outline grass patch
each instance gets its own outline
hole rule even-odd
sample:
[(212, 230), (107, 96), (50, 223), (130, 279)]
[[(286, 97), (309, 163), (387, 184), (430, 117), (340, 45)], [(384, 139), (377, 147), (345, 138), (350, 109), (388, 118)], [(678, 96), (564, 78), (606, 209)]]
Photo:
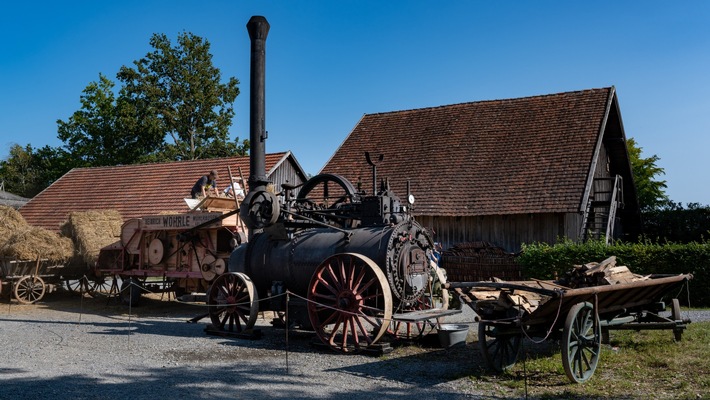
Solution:
[(573, 384), (567, 380), (562, 364), (559, 344), (552, 344), (540, 353), (527, 344), (517, 364), (509, 371), (497, 377), (496, 384), (513, 390), (523, 397), (526, 388), (529, 397), (543, 399), (564, 399), (649, 398), (686, 399), (710, 398), (710, 322), (691, 323), (684, 333), (681, 342), (674, 342), (672, 332), (667, 330), (657, 331), (612, 331), (610, 345), (602, 345), (602, 352), (599, 363), (593, 377), (585, 384)]

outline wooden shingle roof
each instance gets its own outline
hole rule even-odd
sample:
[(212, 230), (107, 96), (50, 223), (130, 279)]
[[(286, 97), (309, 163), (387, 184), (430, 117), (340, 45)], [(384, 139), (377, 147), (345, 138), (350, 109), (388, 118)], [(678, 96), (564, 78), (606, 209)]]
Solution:
[(407, 180), (411, 181), (411, 190), (416, 199), (414, 210), (416, 215), (472, 216), (579, 211), (596, 148), (615, 94), (614, 87), (521, 98), (464, 103), (437, 107), (364, 115), (321, 172), (340, 174), (355, 182), (361, 179), (363, 187), (370, 194), (372, 189), (371, 170), (363, 155), (367, 150), (376, 160), (381, 153), (385, 159), (377, 166), (378, 178), (389, 178), (392, 189), (404, 200)]
[[(18, 210), (30, 225), (42, 227), (54, 231), (59, 231), (60, 227), (67, 219), (69, 213), (73, 211), (104, 210), (113, 209), (119, 211), (124, 220), (167, 211), (186, 213), (189, 209), (183, 199), (190, 197), (191, 188), (199, 178), (215, 169), (219, 176), (217, 183), (218, 189), (224, 189), (229, 183), (228, 165), (231, 169), (234, 177), (239, 177), (239, 167), (247, 181), (249, 175), (249, 156), (160, 163), (72, 169)], [(266, 171), (269, 176), (279, 165), (293, 157), (290, 151), (266, 155)]]

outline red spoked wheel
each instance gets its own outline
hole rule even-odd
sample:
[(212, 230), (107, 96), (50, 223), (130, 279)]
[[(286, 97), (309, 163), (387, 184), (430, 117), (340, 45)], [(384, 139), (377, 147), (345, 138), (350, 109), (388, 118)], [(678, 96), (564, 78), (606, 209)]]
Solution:
[(210, 318), (214, 328), (224, 331), (240, 333), (253, 328), (256, 321), (259, 309), (257, 292), (253, 283), (248, 276), (242, 273), (229, 272), (217, 277), (212, 284), (207, 295), (207, 301)]
[(342, 352), (358, 352), (377, 342), (387, 330), (392, 314), (392, 294), (384, 274), (378, 266), (366, 256), (349, 253), (342, 253), (329, 257), (316, 269), (308, 288), (308, 311), (311, 324), (320, 340), (334, 350)]

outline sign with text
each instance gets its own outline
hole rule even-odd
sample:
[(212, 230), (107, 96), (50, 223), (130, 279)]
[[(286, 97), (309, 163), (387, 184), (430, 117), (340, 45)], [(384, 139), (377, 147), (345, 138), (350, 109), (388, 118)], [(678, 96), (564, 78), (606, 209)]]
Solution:
[[(195, 213), (173, 214), (146, 216), (142, 218), (142, 225), (143, 229), (148, 230), (185, 229), (190, 229), (217, 218), (221, 217), (224, 213), (216, 212), (209, 212), (205, 213)], [(222, 226), (222, 221), (215, 221), (215, 223), (205, 227)]]

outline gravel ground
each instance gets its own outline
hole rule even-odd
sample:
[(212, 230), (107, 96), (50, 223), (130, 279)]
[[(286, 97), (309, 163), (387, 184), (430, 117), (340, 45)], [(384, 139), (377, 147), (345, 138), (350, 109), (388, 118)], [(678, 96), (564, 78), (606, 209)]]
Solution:
[[(313, 333), (291, 331), (287, 343), (285, 330), (271, 327), (270, 319), (259, 319), (257, 326), (264, 333), (261, 340), (233, 339), (206, 335), (204, 329), (209, 322), (208, 317), (196, 323), (186, 323), (189, 319), (204, 312), (204, 308), (149, 298), (143, 306), (130, 309), (106, 299), (81, 298), (61, 293), (50, 294), (41, 304), (26, 306), (4, 300), (0, 305), (0, 399), (104, 399), (123, 398), (140, 399), (173, 398), (206, 399), (265, 398), (312, 399), (337, 397), (370, 399), (378, 398), (397, 399), (424, 398), (441, 399), (482, 398), (487, 399), (510, 398), (510, 391), (491, 382), (483, 383), (468, 377), (479, 373), (483, 367), (474, 338), (477, 326), (471, 323), (467, 346), (454, 349), (441, 349), (435, 345), (401, 347), (386, 356), (348, 355), (335, 354), (315, 347)], [(474, 314), (465, 306), (463, 314), (448, 318), (446, 322), (472, 322)], [(710, 311), (692, 312), (692, 320), (710, 320)]]

